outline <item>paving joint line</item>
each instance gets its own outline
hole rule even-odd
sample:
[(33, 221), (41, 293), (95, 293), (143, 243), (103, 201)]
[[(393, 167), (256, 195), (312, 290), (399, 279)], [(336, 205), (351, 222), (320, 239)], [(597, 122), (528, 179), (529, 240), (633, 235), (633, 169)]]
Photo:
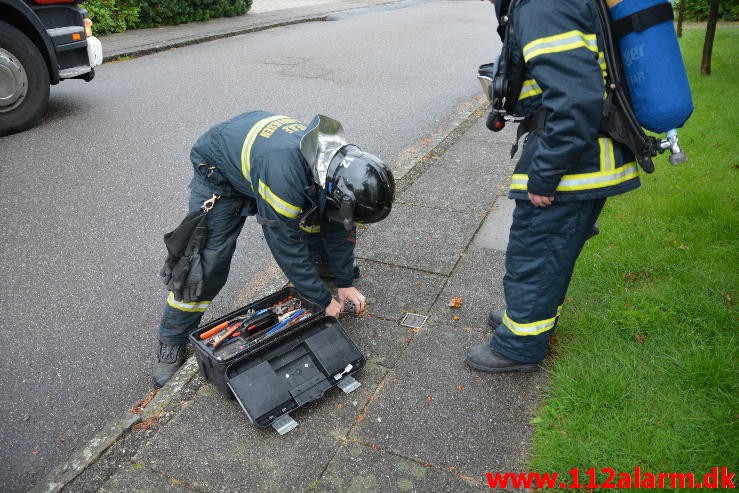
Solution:
[(396, 451), (382, 448), (377, 445), (358, 439), (349, 438), (347, 441), (357, 445), (363, 446), (390, 455), (412, 462), (421, 466), (422, 467), (436, 470), (445, 474), (450, 474), (466, 481), (471, 481), (476, 484), (485, 485), (484, 481), (475, 480), (475, 479), (455, 473), (449, 469), (427, 462), (421, 462), (417, 459), (410, 457), (408, 457)]
[(412, 267), (394, 263), (360, 257), (362, 260), (392, 267), (396, 267), (426, 274), (444, 277), (449, 277), (450, 274), (441, 273), (432, 271), (425, 270), (420, 268)]
[[(350, 425), (347, 431), (343, 437), (339, 437), (339, 442), (334, 453), (327, 462), (315, 481), (319, 483), (338, 454), (343, 445), (350, 442), (349, 436), (357, 425), (364, 419), (359, 420), (355, 419)], [(367, 365), (372, 365), (384, 369), (385, 373), (375, 389), (369, 397), (364, 405), (358, 413), (358, 416), (364, 416), (367, 408), (384, 384), (389, 374), (395, 369), (368, 362)]]

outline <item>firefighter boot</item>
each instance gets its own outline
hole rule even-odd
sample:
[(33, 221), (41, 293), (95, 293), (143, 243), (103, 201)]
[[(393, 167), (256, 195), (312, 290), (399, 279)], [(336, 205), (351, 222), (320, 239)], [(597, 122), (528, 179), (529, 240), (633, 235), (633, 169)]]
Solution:
[(170, 345), (160, 342), (157, 357), (157, 362), (154, 367), (153, 374), (153, 382), (156, 387), (162, 387), (175, 373), (185, 361), (186, 357), (186, 344), (176, 345)]
[(512, 372), (533, 372), (539, 369), (538, 365), (534, 363), (525, 363), (509, 359), (491, 348), (489, 344), (479, 344), (468, 349), (465, 363), (472, 368), (480, 371), (493, 373)]

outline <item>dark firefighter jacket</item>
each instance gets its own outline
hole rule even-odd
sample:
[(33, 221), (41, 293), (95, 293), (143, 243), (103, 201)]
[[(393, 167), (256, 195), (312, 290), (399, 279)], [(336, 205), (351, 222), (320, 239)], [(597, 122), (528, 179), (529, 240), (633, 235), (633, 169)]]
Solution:
[(599, 132), (605, 90), (604, 73), (606, 69), (597, 11), (590, 0), (522, 0), (512, 12), (514, 56), (519, 64), (522, 56), (526, 66), (526, 75), (515, 113), (521, 116), (535, 115), (543, 106), (545, 118), (528, 136), (513, 175), (509, 194), (511, 198), (528, 200), (527, 192), (545, 196), (555, 196), (557, 201), (601, 198), (622, 193), (639, 187), (638, 166), (631, 152)]
[[(258, 214), (258, 220), (262, 223), (266, 241), (276, 261), (287, 277), (302, 295), (326, 306), (331, 302), (331, 293), (320, 278), (311, 262), (306, 236), (319, 233), (338, 287), (350, 287), (352, 283), (353, 256), (356, 231), (347, 232), (341, 224), (330, 222), (319, 213), (322, 191), (315, 185), (310, 167), (300, 152), (299, 144), (307, 126), (295, 119), (262, 111), (251, 111), (216, 125), (199, 138), (191, 150), (191, 160), (194, 166), (204, 164), (215, 167), (227, 180), (237, 195), (245, 197), (244, 215)], [(219, 192), (229, 193), (227, 189)]]

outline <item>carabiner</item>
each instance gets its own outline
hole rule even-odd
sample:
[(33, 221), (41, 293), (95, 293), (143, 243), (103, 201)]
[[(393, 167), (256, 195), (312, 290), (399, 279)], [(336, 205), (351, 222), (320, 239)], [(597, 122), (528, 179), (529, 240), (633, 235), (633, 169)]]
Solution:
[(212, 194), (214, 195), (211, 198), (204, 201), (201, 207), (205, 212), (209, 211), (213, 208), (216, 201), (221, 198), (221, 195)]

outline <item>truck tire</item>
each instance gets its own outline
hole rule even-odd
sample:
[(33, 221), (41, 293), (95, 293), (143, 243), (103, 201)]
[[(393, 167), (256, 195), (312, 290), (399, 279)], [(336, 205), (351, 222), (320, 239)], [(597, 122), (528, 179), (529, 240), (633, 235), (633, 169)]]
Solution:
[(33, 42), (20, 31), (6, 22), (0, 21), (0, 136), (26, 130), (36, 125), (46, 111), (50, 90), (49, 73), (43, 57)]

